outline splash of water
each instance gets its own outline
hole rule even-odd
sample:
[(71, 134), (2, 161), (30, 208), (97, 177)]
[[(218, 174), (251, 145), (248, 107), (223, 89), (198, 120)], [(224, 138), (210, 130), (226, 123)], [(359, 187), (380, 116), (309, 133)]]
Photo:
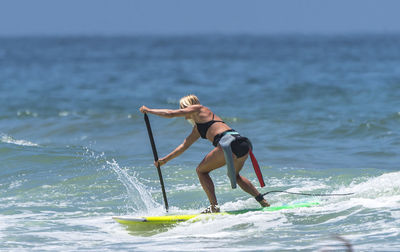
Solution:
[(131, 172), (128, 168), (124, 167), (120, 167), (116, 160), (112, 159), (110, 162), (107, 158), (104, 153), (96, 153), (85, 146), (85, 156), (90, 158), (90, 161), (95, 163), (100, 166), (102, 170), (111, 171), (117, 176), (118, 181), (120, 181), (127, 191), (125, 196), (127, 205), (126, 204), (126, 208), (128, 212), (134, 212), (141, 211), (148, 212), (160, 207), (158, 203), (154, 201), (148, 189), (145, 185), (140, 182), (137, 177), (137, 173), (135, 171)]
[(136, 206), (136, 210), (144, 210), (147, 212), (156, 208), (158, 205), (152, 198), (150, 192), (146, 188), (137, 178), (137, 174), (135, 171), (132, 176), (128, 173), (128, 169), (120, 167), (117, 162), (113, 159), (112, 161), (106, 161), (107, 166), (104, 166), (104, 168), (110, 167), (116, 174), (118, 176), (118, 180), (123, 184), (126, 189), (127, 193), (127, 199), (131, 206)]

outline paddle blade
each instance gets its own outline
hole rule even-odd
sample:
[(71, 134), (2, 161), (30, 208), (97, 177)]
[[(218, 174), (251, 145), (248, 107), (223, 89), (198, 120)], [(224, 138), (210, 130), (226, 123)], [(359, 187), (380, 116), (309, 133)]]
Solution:
[(259, 167), (259, 165), (253, 153), (252, 154), (252, 150), (249, 151), (250, 156), (253, 166), (254, 169), (258, 179), (260, 183), (260, 186), (262, 187), (266, 186), (265, 185), (261, 171)]

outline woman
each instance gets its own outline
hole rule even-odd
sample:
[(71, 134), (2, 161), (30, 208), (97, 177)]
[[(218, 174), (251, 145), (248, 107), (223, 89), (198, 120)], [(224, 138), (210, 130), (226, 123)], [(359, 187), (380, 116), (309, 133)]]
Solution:
[[(164, 109), (153, 109), (143, 106), (139, 109), (143, 113), (149, 113), (168, 118), (179, 117), (184, 117), (194, 125), (192, 132), (176, 149), (166, 156), (157, 161), (160, 166), (164, 164), (183, 153), (187, 149), (200, 137), (209, 140), (215, 147), (211, 152), (206, 155), (196, 169), (200, 182), (209, 199), (210, 205), (203, 213), (220, 212), (215, 194), (214, 184), (209, 174), (212, 170), (219, 168), (225, 165), (225, 160), (223, 151), (218, 141), (228, 132), (235, 131), (225, 123), (208, 108), (200, 104), (199, 99), (194, 95), (189, 95), (180, 99), (180, 109), (176, 110)], [(234, 166), (236, 173), (236, 182), (244, 191), (252, 195), (264, 207), (268, 207), (269, 204), (250, 181), (239, 174), (248, 156), (248, 153), (251, 147), (251, 143), (247, 138), (236, 135), (235, 139), (231, 144), (234, 160)]]

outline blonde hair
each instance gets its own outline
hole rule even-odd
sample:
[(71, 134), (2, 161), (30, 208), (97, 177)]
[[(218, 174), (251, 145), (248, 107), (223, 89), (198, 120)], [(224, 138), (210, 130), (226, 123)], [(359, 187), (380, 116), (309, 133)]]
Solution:
[(180, 109), (182, 109), (192, 105), (199, 104), (200, 104), (200, 102), (196, 95), (191, 94), (186, 96), (185, 96), (180, 99), (179, 103), (180, 105)]

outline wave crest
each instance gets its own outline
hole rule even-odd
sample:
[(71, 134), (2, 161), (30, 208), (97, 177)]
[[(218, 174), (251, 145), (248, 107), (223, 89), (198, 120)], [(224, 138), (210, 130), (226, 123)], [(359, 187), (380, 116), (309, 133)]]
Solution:
[(13, 138), (13, 137), (3, 134), (2, 134), (0, 138), (0, 141), (4, 143), (13, 144), (21, 146), (39, 146), (38, 144), (25, 140), (18, 140)]

